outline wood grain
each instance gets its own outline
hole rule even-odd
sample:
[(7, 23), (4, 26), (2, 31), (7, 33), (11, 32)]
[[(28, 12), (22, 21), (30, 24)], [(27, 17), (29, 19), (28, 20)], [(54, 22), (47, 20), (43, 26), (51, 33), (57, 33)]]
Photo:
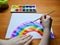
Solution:
[[(5, 39), (5, 37), (7, 30), (10, 20), (11, 16), (10, 9), (11, 9), (11, 5), (15, 4), (16, 6), (16, 4), (23, 5), (27, 4), (32, 5), (36, 5), (37, 7), (37, 13), (44, 13), (42, 14), (48, 13), (49, 10), (54, 9), (55, 9), (55, 12), (49, 15), (52, 17), (53, 21), (52, 27), (55, 35), (55, 39), (51, 39), (51, 41), (50, 45), (60, 45), (60, 0), (8, 0), (9, 8), (5, 11), (2, 13), (0, 13), (0, 39)], [(39, 45), (37, 44), (41, 41), (37, 39), (38, 40), (33, 40), (32, 43), (32, 45)]]

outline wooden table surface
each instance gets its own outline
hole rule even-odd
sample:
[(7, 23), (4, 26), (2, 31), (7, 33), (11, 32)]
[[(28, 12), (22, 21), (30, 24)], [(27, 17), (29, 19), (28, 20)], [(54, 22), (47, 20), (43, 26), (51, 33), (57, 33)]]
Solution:
[[(55, 12), (49, 15), (52, 17), (53, 21), (52, 27), (54, 32), (55, 38), (56, 39), (51, 39), (51, 41), (50, 45), (60, 45), (60, 0), (8, 0), (9, 8), (5, 11), (2, 13), (0, 13), (0, 39), (5, 39), (6, 32), (10, 21), (11, 15), (10, 11), (11, 5), (15, 4), (16, 6), (16, 4), (23, 5), (27, 4), (32, 5), (36, 5), (37, 9), (37, 13), (41, 13), (45, 14), (46, 12), (49, 13), (47, 12), (53, 9), (55, 9)], [(33, 44), (31, 45), (38, 45), (39, 41), (40, 40), (36, 40), (32, 41), (36, 44), (31, 43)]]

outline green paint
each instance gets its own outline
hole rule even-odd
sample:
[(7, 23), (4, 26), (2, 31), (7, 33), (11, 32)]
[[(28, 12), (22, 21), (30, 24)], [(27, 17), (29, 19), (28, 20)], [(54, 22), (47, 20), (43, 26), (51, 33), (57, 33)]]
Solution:
[(33, 12), (36, 12), (35, 8), (34, 10), (33, 8)]
[(25, 6), (22, 7), (25, 8)]
[(26, 9), (27, 12), (30, 10)]

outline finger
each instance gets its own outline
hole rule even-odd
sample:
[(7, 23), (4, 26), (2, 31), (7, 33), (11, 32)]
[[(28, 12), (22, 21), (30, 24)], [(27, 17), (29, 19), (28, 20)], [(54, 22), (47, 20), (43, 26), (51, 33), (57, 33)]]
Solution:
[(52, 21), (53, 21), (51, 17), (50, 19)]
[(46, 15), (44, 15), (44, 19), (46, 19)]
[(49, 19), (52, 18), (48, 15), (46, 16), (48, 20)]
[(42, 18), (43, 21), (45, 18), (44, 19), (45, 15), (43, 15)]
[(31, 35), (24, 35), (23, 37), (15, 39), (14, 41), (17, 42), (22, 40), (30, 36)]
[(50, 23), (52, 23), (52, 18), (50, 18)]
[(21, 36), (23, 37), (18, 36), (12, 39), (11, 40), (15, 42), (22, 39), (24, 37), (25, 39), (26, 35)]
[(9, 40), (14, 40), (20, 38), (21, 38), (25, 35), (21, 36), (17, 36)]
[(32, 38), (26, 42), (25, 45), (29, 45), (31, 43), (32, 39)]
[(27, 42), (33, 37), (31, 36), (30, 36), (26, 38), (22, 41), (26, 43)]
[(42, 16), (41, 15), (40, 20), (42, 20)]
[(40, 22), (41, 24), (42, 22), (42, 17), (41, 15)]
[(21, 43), (25, 43), (33, 37), (30, 36), (28, 37), (27, 37), (23, 40), (21, 40), (17, 41), (17, 44)]
[(39, 22), (42, 24), (42, 21)]
[(31, 36), (32, 35), (27, 35), (23, 37), (20, 39), (23, 40)]

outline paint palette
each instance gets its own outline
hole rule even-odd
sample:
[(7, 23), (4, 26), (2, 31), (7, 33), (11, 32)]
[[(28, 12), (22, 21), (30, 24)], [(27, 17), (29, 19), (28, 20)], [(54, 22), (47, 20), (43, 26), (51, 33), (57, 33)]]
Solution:
[[(32, 23), (34, 22), (27, 22), (29, 23), (24, 23), (16, 28), (11, 35), (11, 38), (15, 37), (19, 35), (19, 36), (26, 35), (32, 35), (33, 36), (35, 34), (39, 36), (39, 35), (42, 36), (43, 36), (43, 29), (42, 24), (36, 22)], [(54, 38), (54, 36), (52, 32), (51, 33), (50, 37), (53, 38)]]
[(13, 12), (18, 13), (36, 13), (36, 6), (34, 5), (12, 5), (11, 10), (12, 14)]

